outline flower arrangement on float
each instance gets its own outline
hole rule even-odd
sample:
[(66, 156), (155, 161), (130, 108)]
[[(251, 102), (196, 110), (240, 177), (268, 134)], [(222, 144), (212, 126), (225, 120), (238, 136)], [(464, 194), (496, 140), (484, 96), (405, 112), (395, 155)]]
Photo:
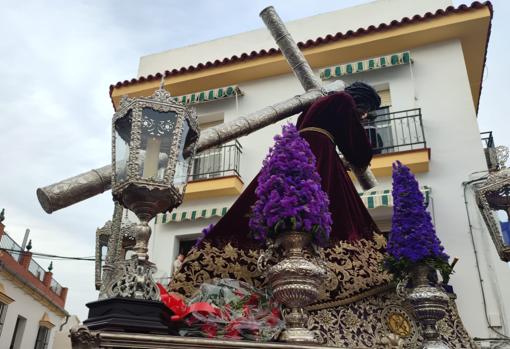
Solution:
[(407, 275), (419, 265), (425, 265), (439, 271), (443, 279), (443, 283), (447, 283), (453, 268), (448, 262), (449, 256), (444, 252), (444, 248), (438, 238), (429, 213), (426, 208), (423, 194), (415, 177), (408, 167), (397, 161), (393, 166), (393, 172), (392, 176), (393, 184), (392, 196), (394, 204), (391, 230), (387, 244), (387, 255), (382, 266), (400, 280)]
[[(383, 267), (395, 276), (398, 281), (396, 292), (407, 299), (414, 311), (416, 317), (422, 328), (423, 348), (449, 348), (441, 339), (441, 334), (436, 325), (448, 313), (449, 296), (444, 292), (457, 259), (450, 266), (448, 262), (449, 256), (444, 252), (444, 248), (436, 234), (430, 214), (426, 209), (423, 195), (419, 189), (418, 182), (408, 167), (397, 161), (393, 166), (393, 194), (394, 205), (392, 227), (387, 244), (387, 255), (383, 263)], [(439, 284), (437, 276), (438, 270), (442, 278), (442, 284)]]
[(283, 322), (278, 304), (274, 301), (266, 291), (256, 289), (244, 282), (231, 279), (216, 279), (210, 282), (201, 284), (200, 288), (192, 298), (186, 301), (174, 293), (168, 293), (162, 285), (158, 284), (161, 296), (161, 300), (174, 314), (170, 320), (180, 322), (178, 334), (184, 336), (231, 339), (245, 339), (255, 341), (268, 341), (274, 338), (283, 328)]
[(329, 201), (327, 194), (321, 189), (321, 179), (316, 169), (316, 159), (307, 142), (302, 138), (294, 125), (288, 124), (283, 126), (281, 135), (274, 136), (275, 143), (263, 163), (263, 167), (258, 178), (258, 185), (255, 192), (258, 198), (252, 209), (252, 214), (249, 222), (249, 226), (255, 238), (260, 241), (265, 242), (268, 238), (274, 240), (279, 235), (285, 232), (294, 231), (311, 234), (313, 243), (323, 247), (328, 243), (331, 230), (332, 219), (328, 209)]
[[(249, 226), (254, 237), (268, 248), (261, 258), (276, 252), (273, 247), (280, 246), (273, 265), (267, 268), (267, 278), (271, 293), (266, 293), (234, 280), (221, 280), (202, 285), (195, 297), (186, 302), (160, 287), (161, 299), (175, 314), (173, 320), (185, 322), (179, 331), (181, 335), (266, 341), (278, 335), (284, 326), (278, 303), (285, 305), (291, 310), (285, 316), (285, 329), (279, 339), (286, 341), (314, 341), (314, 335), (306, 328), (307, 316), (303, 308), (318, 299), (320, 286), (327, 275), (323, 265), (317, 265), (316, 258), (304, 258), (304, 249), (314, 256), (314, 251), (310, 249), (312, 243), (319, 246), (325, 246), (329, 240), (332, 222), (327, 194), (321, 189), (321, 179), (316, 170), (316, 160), (307, 142), (302, 138), (293, 124), (283, 125), (282, 134), (274, 137), (275, 143), (263, 163), (263, 167), (257, 179), (256, 195), (258, 199), (252, 208)], [(197, 246), (214, 230), (212, 225), (203, 230)]]
[[(282, 134), (275, 137), (275, 143), (263, 163), (263, 167), (257, 179), (258, 186), (255, 191), (258, 200), (253, 204), (249, 225), (254, 237), (268, 247), (258, 260), (258, 269), (266, 273), (267, 281), (274, 298), (289, 309), (285, 316), (286, 328), (279, 337), (280, 341), (295, 342), (316, 342), (314, 335), (307, 327), (307, 315), (304, 308), (318, 299), (321, 286), (326, 278), (326, 263), (320, 263), (313, 245), (322, 246), (328, 245), (332, 222), (327, 194), (321, 189), (321, 179), (316, 169), (316, 159), (307, 141), (302, 138), (294, 125), (288, 124), (282, 127)], [(273, 264), (268, 268), (268, 262)]]

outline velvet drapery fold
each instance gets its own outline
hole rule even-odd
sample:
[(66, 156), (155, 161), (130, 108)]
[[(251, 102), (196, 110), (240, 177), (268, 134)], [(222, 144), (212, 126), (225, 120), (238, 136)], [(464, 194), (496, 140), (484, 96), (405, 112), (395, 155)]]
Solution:
[[(309, 130), (305, 130), (301, 135), (309, 144), (317, 160), (317, 169), (321, 179), (322, 188), (328, 195), (330, 202), (329, 209), (332, 215), (333, 222), (331, 236), (331, 244), (341, 241), (355, 241), (361, 239), (370, 239), (377, 227), (363, 203), (336, 150), (337, 146), (348, 161), (359, 168), (364, 168), (369, 164), (372, 157), (371, 147), (356, 111), (354, 101), (350, 95), (344, 92), (340, 92), (320, 98), (299, 116), (297, 123), (298, 130), (313, 128), (323, 129), (325, 133)], [(224, 217), (220, 219), (204, 240), (219, 248), (229, 243), (239, 248), (246, 249), (264, 248), (260, 241), (254, 240), (251, 236), (248, 225), (251, 207), (257, 199), (255, 192), (257, 186), (258, 174), (246, 188)], [(332, 136), (332, 141), (325, 132)]]

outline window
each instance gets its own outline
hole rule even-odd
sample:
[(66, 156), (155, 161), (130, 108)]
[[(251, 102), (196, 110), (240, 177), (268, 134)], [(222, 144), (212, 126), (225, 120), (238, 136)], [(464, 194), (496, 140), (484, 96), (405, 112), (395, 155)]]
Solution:
[(21, 349), (21, 344), (25, 327), (26, 323), (26, 318), (22, 317), (23, 316), (18, 316), (16, 322), (14, 331), (9, 349)]
[(377, 91), (381, 99), (381, 104), (380, 108), (370, 113), (368, 118), (364, 123), (364, 127), (373, 149), (373, 154), (388, 153), (393, 145), (393, 138), (390, 112), (389, 108), (391, 105), (391, 97), (389, 89)]
[(182, 254), (187, 255), (188, 253), (191, 249), (196, 243), (198, 241), (195, 239), (191, 239), (193, 240), (179, 240), (179, 253)]
[(363, 125), (365, 129), (368, 138), (371, 144), (373, 150), (373, 154), (379, 154), (385, 152), (384, 150), (393, 145), (392, 131), (389, 111), (389, 107), (384, 107), (374, 111), (370, 113), (369, 117), (364, 121)]
[[(222, 165), (222, 147), (221, 146), (198, 153), (194, 158), (191, 173), (192, 175), (190, 180), (198, 180), (218, 177), (221, 175)], [(224, 116), (223, 113), (211, 113), (199, 115), (199, 126), (201, 131), (222, 124), (224, 120)]]
[(4, 324), (7, 311), (7, 309), (8, 305), (0, 302), (0, 334), (1, 336), (2, 329)]
[(377, 91), (377, 92), (381, 99), (381, 108), (383, 108), (391, 106), (392, 104), (391, 96), (389, 88), (384, 90), (381, 90)]
[(1, 282), (0, 285), (0, 335), (1, 335), (6, 316), (8, 305), (15, 301), (14, 300), (14, 299), (7, 295), (6, 291), (3, 284)]
[(207, 150), (201, 153), (196, 156), (193, 163), (192, 174), (192, 180), (206, 179), (213, 178), (220, 176), (222, 168), (221, 166), (222, 162), (222, 156), (221, 151), (223, 147), (213, 148), (214, 149)]
[(37, 335), (35, 344), (34, 349), (47, 349), (50, 335), (50, 329), (47, 328), (43, 326), (40, 326)]

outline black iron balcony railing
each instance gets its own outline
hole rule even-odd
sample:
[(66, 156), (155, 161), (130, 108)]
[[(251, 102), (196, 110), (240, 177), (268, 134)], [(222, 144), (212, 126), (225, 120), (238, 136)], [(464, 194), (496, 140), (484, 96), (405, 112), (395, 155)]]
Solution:
[(483, 143), (485, 148), (494, 148), (495, 146), (493, 135), (492, 131), (486, 131), (480, 133), (481, 139)]
[(480, 133), (481, 138), (484, 149), (485, 156), (487, 165), (490, 171), (494, 171), (499, 169), (499, 165), (496, 148), (494, 140), (492, 131), (486, 131)]
[(376, 119), (368, 119), (363, 124), (369, 139), (372, 145), (374, 154), (380, 154), (389, 153), (426, 148), (426, 142), (423, 127), (421, 109), (419, 108), (394, 112), (387, 112), (387, 110), (378, 110)]
[(207, 150), (198, 154), (193, 161), (193, 165), (191, 174), (189, 181), (209, 179), (235, 175), (240, 176), (239, 172), (240, 160), (242, 152), (242, 147), (238, 141), (236, 141), (223, 145), (219, 147)]

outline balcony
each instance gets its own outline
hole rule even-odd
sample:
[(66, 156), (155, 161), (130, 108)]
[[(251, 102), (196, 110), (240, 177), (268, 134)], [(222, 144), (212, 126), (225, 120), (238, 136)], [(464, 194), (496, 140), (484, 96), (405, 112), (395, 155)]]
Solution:
[(492, 131), (487, 131), (485, 132), (481, 132), (480, 134), (484, 150), (487, 166), (490, 171), (495, 171), (499, 169), (499, 165), (497, 156), (497, 152), (493, 137)]
[(207, 150), (196, 155), (192, 165), (191, 175), (188, 179), (188, 184), (185, 195), (185, 200), (215, 197), (220, 196), (238, 195), (242, 192), (243, 184), (239, 172), (240, 162), (242, 151), (242, 147), (238, 141), (236, 141), (211, 149)]
[(377, 118), (364, 122), (364, 127), (368, 137), (373, 147), (373, 157), (371, 165), (373, 171), (376, 176), (390, 176), (392, 171), (392, 165), (394, 161), (399, 160), (410, 168), (414, 173), (427, 172), (429, 167), (430, 151), (427, 147), (420, 108), (391, 112), (387, 108), (377, 111)]
[[(64, 307), (67, 294), (67, 288), (62, 287), (53, 277), (51, 271), (47, 271), (43, 268), (32, 257), (32, 253), (26, 250), (25, 251), (4, 231), (0, 230), (0, 264), (2, 265), (4, 269), (11, 273), (21, 280), (20, 282), (25, 285), (28, 281), (30, 293), (36, 290), (56, 304), (57, 306)], [(1, 252), (6, 252), (3, 255)]]

